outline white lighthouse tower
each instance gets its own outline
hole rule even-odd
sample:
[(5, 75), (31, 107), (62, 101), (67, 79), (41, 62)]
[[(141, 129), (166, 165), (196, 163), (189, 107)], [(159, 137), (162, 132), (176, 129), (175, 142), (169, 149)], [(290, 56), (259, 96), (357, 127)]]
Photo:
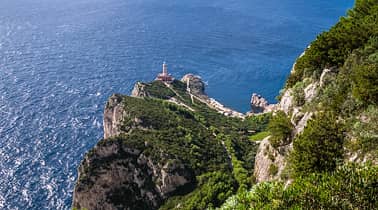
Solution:
[(164, 75), (168, 75), (167, 65), (165, 61), (163, 63), (163, 69), (162, 74)]

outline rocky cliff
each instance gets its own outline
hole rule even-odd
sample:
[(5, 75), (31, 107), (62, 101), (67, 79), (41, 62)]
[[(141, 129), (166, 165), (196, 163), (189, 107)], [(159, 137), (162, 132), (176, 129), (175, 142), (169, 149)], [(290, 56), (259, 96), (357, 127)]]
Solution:
[(158, 163), (141, 149), (123, 144), (121, 140), (102, 140), (85, 158), (79, 168), (79, 179), (76, 185), (74, 195), (73, 206), (79, 209), (83, 208), (88, 209), (156, 209), (161, 205), (163, 200), (176, 191), (177, 189), (186, 185), (194, 184), (195, 178), (192, 171), (187, 168), (179, 160), (166, 162), (164, 165)]
[(271, 112), (277, 109), (276, 106), (276, 104), (269, 104), (267, 100), (260, 95), (253, 93), (250, 101), (251, 109), (250, 113), (256, 114), (261, 113)]
[[(174, 206), (203, 205), (212, 205), (211, 202), (201, 203), (205, 196), (198, 196), (208, 191), (201, 186), (208, 182), (201, 182), (203, 176), (210, 180), (220, 176), (224, 178), (216, 182), (229, 184), (223, 189), (224, 193), (230, 194), (236, 190), (238, 185), (233, 176), (229, 150), (235, 147), (242, 148), (246, 147), (244, 151), (248, 152), (255, 149), (253, 143), (238, 144), (238, 139), (233, 139), (233, 144), (226, 148), (224, 142), (229, 140), (225, 138), (232, 133), (240, 133), (240, 129), (231, 127), (230, 121), (240, 121), (240, 119), (225, 117), (207, 103), (209, 99), (204, 92), (205, 88), (204, 84), (199, 77), (190, 74), (183, 77), (181, 81), (176, 80), (172, 83), (165, 83), (158, 81), (147, 83), (137, 82), (132, 92), (132, 97), (116, 94), (112, 95), (107, 101), (104, 112), (104, 138), (91, 150), (87, 153), (78, 170), (79, 174), (77, 183), (74, 190), (73, 207), (80, 209), (153, 209), (163, 208), (170, 209)], [(241, 151), (239, 159), (246, 158), (253, 159), (252, 152), (249, 156)], [(221, 203), (217, 199), (213, 199), (217, 206)], [(217, 191), (212, 192), (217, 197)], [(185, 195), (186, 199), (179, 197)]]

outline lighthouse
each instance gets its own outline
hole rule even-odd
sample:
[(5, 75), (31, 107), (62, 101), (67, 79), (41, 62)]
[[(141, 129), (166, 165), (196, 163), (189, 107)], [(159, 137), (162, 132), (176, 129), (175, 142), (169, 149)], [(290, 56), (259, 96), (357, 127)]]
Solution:
[(163, 69), (162, 74), (164, 75), (168, 75), (167, 65), (166, 62), (163, 62)]
[(168, 68), (166, 62), (163, 62), (162, 69), (162, 73), (159, 73), (156, 78), (155, 80), (157, 80), (162, 81), (167, 83), (171, 83), (174, 79), (168, 72)]

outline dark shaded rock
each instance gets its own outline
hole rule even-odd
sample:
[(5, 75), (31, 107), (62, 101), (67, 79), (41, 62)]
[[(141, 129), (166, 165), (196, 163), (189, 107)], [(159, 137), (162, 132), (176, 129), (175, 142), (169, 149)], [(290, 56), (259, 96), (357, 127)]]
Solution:
[(191, 74), (185, 74), (182, 79), (180, 80), (188, 86), (189, 83), (190, 92), (195, 95), (199, 96), (203, 96), (207, 98), (207, 96), (205, 92), (205, 84), (202, 80), (201, 77)]
[(132, 210), (143, 209), (157, 209), (167, 197), (182, 187), (189, 184), (194, 186), (195, 178), (194, 174), (182, 164), (179, 160), (167, 161), (165, 165), (156, 162), (141, 150), (124, 145), (121, 140), (103, 140), (91, 151), (86, 156), (79, 168), (79, 179), (74, 190), (73, 207), (91, 209), (128, 209)]
[(251, 103), (250, 101), (252, 112), (255, 113), (260, 113), (264, 112), (265, 108), (269, 105), (266, 99), (261, 96), (262, 95), (258, 95), (255, 93), (253, 93), (251, 99)]

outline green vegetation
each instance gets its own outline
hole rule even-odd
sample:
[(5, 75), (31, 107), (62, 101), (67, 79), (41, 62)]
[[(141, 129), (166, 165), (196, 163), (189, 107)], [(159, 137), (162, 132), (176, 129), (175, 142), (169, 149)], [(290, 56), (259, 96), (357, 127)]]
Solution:
[[(121, 128), (122, 134), (99, 142), (97, 146), (105, 146), (109, 144), (115, 144), (120, 148), (130, 148), (138, 150), (157, 164), (162, 166), (169, 162), (175, 162), (185, 166), (187, 172), (193, 175), (193, 182), (190, 186), (186, 186), (175, 191), (161, 207), (161, 209), (171, 209), (178, 206), (182, 209), (205, 209), (219, 206), (229, 197), (236, 192), (250, 188), (253, 182), (253, 170), (256, 144), (248, 139), (251, 130), (260, 130), (265, 128), (270, 115), (263, 115), (244, 122), (240, 119), (226, 117), (197, 100), (193, 103), (185, 88), (185, 84), (177, 80), (169, 87), (160, 82), (153, 82), (149, 84), (144, 84), (144, 92), (150, 97), (140, 98), (122, 96), (122, 103), (126, 113), (123, 118)], [(94, 161), (84, 168), (85, 173), (94, 176), (101, 172), (101, 168), (106, 168), (112, 161), (124, 158), (121, 153)], [(117, 192), (113, 192), (111, 198), (113, 203), (123, 202), (119, 196), (130, 191), (120, 188)], [(191, 109), (161, 99), (167, 99), (173, 97)], [(92, 184), (90, 178), (86, 176), (81, 176), (81, 183)], [(88, 153), (88, 158), (95, 158), (93, 150)]]
[(275, 114), (270, 122), (269, 121), (268, 129), (271, 134), (271, 136), (269, 140), (271, 143), (273, 147), (277, 148), (278, 146), (282, 146), (287, 144), (290, 143), (291, 138), (292, 134), (293, 126), (290, 121), (288, 117), (284, 112), (280, 111)]
[(341, 67), (352, 51), (365, 45), (371, 37), (378, 37), (378, 31), (377, 26), (378, 18), (377, 14), (378, 8), (378, 4), (377, 0), (356, 0), (355, 7), (349, 11), (347, 17), (341, 18), (339, 22), (328, 31), (321, 34), (317, 38), (306, 51), (304, 55), (297, 60), (295, 67), (295, 72), (287, 79), (286, 87), (293, 87), (297, 82), (302, 80), (306, 77), (312, 77), (319, 78), (320, 75), (323, 68), (332, 67)]
[[(187, 195), (183, 196), (179, 196), (169, 199), (159, 210), (183, 209), (194, 209), (198, 210), (210, 208), (214, 207), (219, 206), (230, 196), (234, 193), (237, 188), (237, 183), (230, 174), (219, 172), (214, 172), (201, 175), (198, 179), (199, 183), (199, 187), (195, 190)], [(176, 206), (180, 203), (180, 207)]]
[(302, 134), (294, 140), (294, 149), (290, 157), (290, 166), (296, 176), (306, 175), (314, 172), (333, 171), (336, 167), (337, 162), (342, 160), (343, 154), (343, 133), (342, 126), (337, 120), (333, 113), (320, 113), (314, 119), (309, 121), (306, 128)]
[(262, 131), (264, 132), (260, 132), (249, 137), (250, 140), (255, 141), (260, 141), (262, 140), (270, 135), (270, 132), (268, 131)]
[(278, 168), (275, 164), (271, 164), (269, 167), (269, 174), (273, 176), (275, 176), (278, 172)]
[[(378, 167), (369, 163), (369, 159), (376, 164), (378, 157), (378, 21), (378, 0), (357, 0), (354, 8), (333, 27), (327, 32), (322, 33), (296, 62), (295, 69), (286, 82), (286, 89), (291, 88), (294, 106), (300, 106), (302, 113), (311, 112), (315, 117), (308, 122), (302, 133), (293, 138), (292, 131), (293, 127), (288, 116), (282, 112), (278, 112), (271, 120), (268, 126), (268, 130), (271, 136), (270, 141), (274, 148), (293, 142), (293, 149), (288, 158), (289, 163), (284, 171), (283, 179), (293, 178), (293, 182), (289, 185), (283, 182), (276, 181), (257, 184), (249, 191), (239, 191), (236, 195), (229, 198), (220, 209), (377, 209), (378, 203)], [(326, 67), (331, 71), (323, 75), (320, 87), (315, 98), (311, 101), (305, 101), (304, 89), (309, 83), (320, 84), (320, 77)], [(272, 175), (278, 173), (276, 165), (271, 164), (268, 171)], [(263, 132), (250, 137), (255, 140), (269, 133)], [(296, 115), (293, 121), (298, 122), (304, 115)], [(347, 163), (348, 160), (364, 163), (357, 164)], [(268, 157), (274, 159), (273, 155)]]
[(294, 85), (292, 94), (293, 98), (293, 104), (296, 106), (301, 106), (305, 104), (305, 91), (304, 93), (305, 83), (303, 82), (298, 82)]
[(217, 136), (220, 141), (224, 141), (224, 143), (229, 154), (230, 154), (232, 167), (233, 167), (233, 174), (235, 178), (239, 184), (239, 190), (245, 190), (249, 188), (251, 186), (252, 182), (252, 178), (251, 178), (249, 173), (244, 166), (245, 163), (237, 157), (237, 153), (236, 153), (235, 149), (237, 146), (236, 142), (232, 141), (230, 136), (224, 136), (223, 134)]
[(255, 132), (256, 133), (261, 132), (266, 130), (270, 121), (272, 117), (272, 114), (270, 113), (263, 113), (265, 114), (260, 114), (247, 117), (246, 118), (242, 123), (242, 127), (243, 125), (247, 130), (247, 128)]
[(144, 91), (147, 92), (150, 97), (153, 97), (163, 99), (168, 99), (176, 95), (175, 94), (172, 90), (171, 90), (165, 87), (164, 83), (160, 81), (154, 81), (150, 83), (141, 83), (146, 86)]
[(287, 187), (281, 182), (267, 182), (256, 185), (248, 192), (241, 192), (231, 198), (220, 208), (221, 210), (244, 209), (264, 209), (268, 210), (295, 209), (348, 209), (352, 210), (357, 209), (376, 209), (378, 205), (378, 189), (377, 185), (378, 181), (378, 167), (370, 165), (360, 166), (352, 164), (348, 164), (340, 167), (335, 172), (313, 173), (305, 177), (295, 179), (294, 182)]
[(376, 157), (378, 156), (378, 107), (374, 106), (369, 106), (360, 116), (366, 120), (362, 120), (358, 118), (351, 120), (351, 132), (356, 139), (346, 142), (345, 146), (352, 151), (360, 151), (361, 154), (369, 153)]

